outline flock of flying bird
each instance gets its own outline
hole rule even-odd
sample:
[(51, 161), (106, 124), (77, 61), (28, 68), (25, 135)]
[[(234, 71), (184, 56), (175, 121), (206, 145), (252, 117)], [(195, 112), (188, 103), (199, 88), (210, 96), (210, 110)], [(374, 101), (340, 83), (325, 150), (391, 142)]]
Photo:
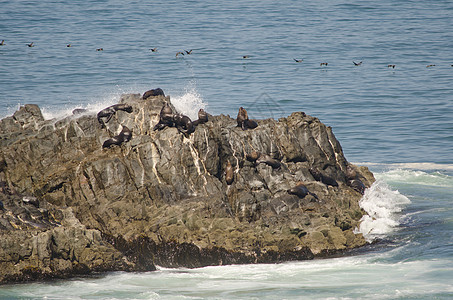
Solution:
[[(193, 49), (189, 50), (185, 50), (176, 52), (176, 59), (180, 56), (188, 55), (192, 54)], [(361, 66), (363, 62), (362, 61), (358, 62), (353, 61), (354, 66)], [(302, 63), (304, 59), (299, 59), (293, 58), (293, 60), (297, 63)], [(158, 52), (158, 51), (157, 47), (156, 47), (148, 49), (152, 52)], [(321, 61), (320, 66), (324, 66), (326, 67), (328, 66), (328, 62), (322, 62)], [(393, 68), (393, 69), (397, 66), (394, 64), (388, 64), (387, 67), (389, 68)], [(34, 42), (30, 42), (32, 43), (25, 44), (29, 47), (35, 47)], [(2, 46), (6, 45), (5, 40), (0, 41), (0, 46)], [(248, 55), (243, 55), (242, 58), (244, 59), (248, 59), (251, 57)], [(437, 66), (434, 64), (430, 64), (426, 66), (428, 68)], [(101, 48), (96, 48), (96, 51), (102, 51), (105, 49)], [(72, 45), (70, 44), (66, 44), (66, 47), (72, 47)], [(453, 64), (451, 64), (451, 67), (453, 67)]]

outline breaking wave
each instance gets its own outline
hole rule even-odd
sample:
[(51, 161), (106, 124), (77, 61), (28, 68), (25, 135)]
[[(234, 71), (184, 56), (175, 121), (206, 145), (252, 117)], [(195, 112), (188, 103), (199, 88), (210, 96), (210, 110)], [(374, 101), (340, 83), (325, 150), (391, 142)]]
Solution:
[(401, 216), (401, 212), (411, 201), (405, 196), (396, 191), (392, 191), (384, 181), (378, 179), (371, 187), (366, 190), (364, 195), (359, 202), (360, 207), (365, 210), (367, 214), (362, 217), (360, 225), (355, 231), (357, 233), (362, 233), (367, 241), (371, 242), (377, 238), (385, 236), (394, 231), (400, 223)]

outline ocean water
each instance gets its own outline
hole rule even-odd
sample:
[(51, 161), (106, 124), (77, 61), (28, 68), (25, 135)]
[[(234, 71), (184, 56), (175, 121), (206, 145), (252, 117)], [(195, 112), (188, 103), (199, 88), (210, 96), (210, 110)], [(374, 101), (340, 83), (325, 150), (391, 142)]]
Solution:
[[(63, 118), (75, 108), (86, 108), (93, 113), (118, 102), (122, 93), (142, 93), (148, 89), (160, 87), (169, 95), (177, 108), (192, 117), (200, 107), (212, 114), (228, 114), (235, 117), (240, 106), (245, 107), (252, 118), (280, 118), (296, 111), (303, 111), (318, 118), (332, 128), (348, 160), (371, 168), (378, 180), (364, 195), (361, 205), (369, 214), (356, 230), (374, 243), (347, 256), (321, 260), (263, 265), (224, 266), (195, 269), (164, 269), (147, 273), (113, 273), (92, 277), (48, 282), (0, 286), (0, 299), (450, 299), (453, 295), (453, 1), (299, 1), (169, 1), (158, 3), (139, 1), (100, 0), (96, 1), (66, 0), (0, 0), (0, 40), (6, 40), (0, 48), (0, 118), (13, 114), (21, 104), (34, 103), (41, 107), (46, 118)], [(192, 54), (176, 57), (177, 51), (192, 50)], [(26, 47), (32, 41), (36, 47)], [(353, 62), (364, 62), (356, 67)]]

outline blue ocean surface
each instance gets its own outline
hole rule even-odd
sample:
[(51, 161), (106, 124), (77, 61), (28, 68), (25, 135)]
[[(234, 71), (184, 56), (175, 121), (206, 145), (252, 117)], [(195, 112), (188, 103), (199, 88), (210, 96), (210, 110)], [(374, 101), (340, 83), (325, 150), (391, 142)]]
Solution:
[(203, 106), (210, 114), (228, 114), (234, 118), (240, 106), (246, 108), (251, 118), (281, 118), (299, 110), (316, 117), (332, 128), (348, 160), (371, 169), (378, 180), (362, 199), (361, 205), (370, 215), (357, 230), (376, 243), (349, 256), (315, 261), (265, 265), (221, 266), (197, 269), (161, 269), (148, 273), (113, 273), (94, 278), (80, 278), (51, 282), (0, 286), (0, 299), (450, 299), (453, 295), (453, 1), (388, 0), (378, 1), (267, 1), (166, 1), (100, 0), (96, 1), (66, 0), (0, 0), (0, 68), (0, 118), (12, 115), (22, 104), (35, 103), (41, 107), (46, 118), (63, 118), (75, 108), (86, 108), (93, 113), (118, 102), (122, 93), (141, 93), (152, 88), (161, 87), (180, 110), (189, 115)]

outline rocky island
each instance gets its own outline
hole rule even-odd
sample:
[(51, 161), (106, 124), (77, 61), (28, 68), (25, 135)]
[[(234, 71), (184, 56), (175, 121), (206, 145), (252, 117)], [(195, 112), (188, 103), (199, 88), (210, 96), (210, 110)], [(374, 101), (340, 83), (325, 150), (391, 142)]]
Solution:
[(45, 120), (37, 105), (24, 105), (12, 116), (0, 120), (0, 283), (59, 278), (109, 271), (153, 271), (157, 265), (167, 267), (199, 267), (212, 265), (277, 262), (312, 259), (363, 246), (366, 242), (362, 235), (353, 232), (365, 212), (358, 205), (365, 187), (369, 187), (375, 179), (367, 168), (353, 165), (346, 161), (341, 147), (331, 129), (317, 119), (302, 112), (296, 112), (285, 118), (250, 121), (241, 127), (238, 120), (225, 115), (207, 116), (207, 120), (186, 131), (176, 126), (162, 126), (161, 111), (166, 104), (172, 108), (170, 98), (161, 94), (144, 97), (138, 94), (122, 95), (118, 102), (132, 109), (107, 111), (107, 119), (83, 111), (59, 120)]

